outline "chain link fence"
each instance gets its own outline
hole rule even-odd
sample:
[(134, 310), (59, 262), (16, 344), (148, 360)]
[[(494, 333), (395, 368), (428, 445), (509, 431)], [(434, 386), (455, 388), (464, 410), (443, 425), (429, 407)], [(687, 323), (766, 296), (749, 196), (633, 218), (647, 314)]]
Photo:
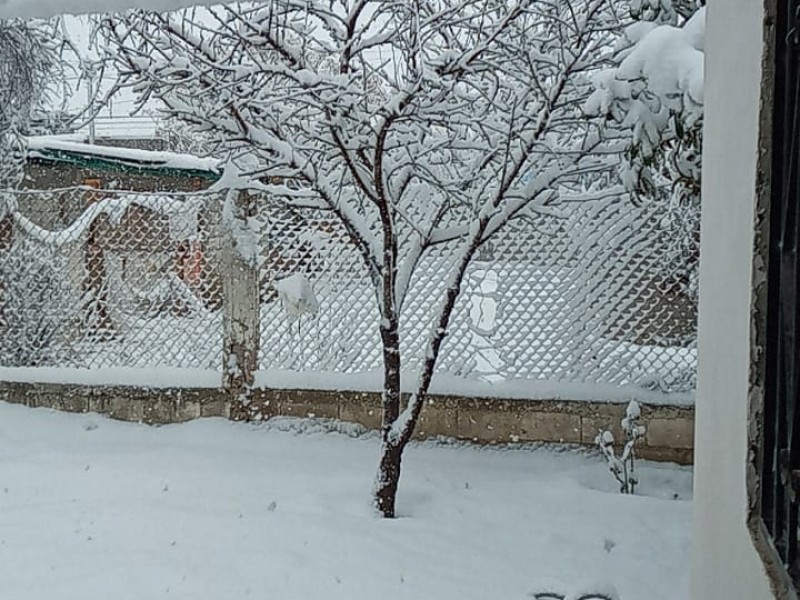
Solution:
[[(558, 215), (540, 215), (514, 222), (483, 247), (467, 274), (439, 364), (439, 373), (487, 381), (532, 380), (629, 385), (665, 391), (692, 391), (696, 364), (696, 282), (699, 223), (666, 203), (631, 204), (600, 201), (570, 205)], [(81, 189), (7, 193), (3, 201), (9, 210), (0, 212), (0, 366), (133, 367), (166, 366), (221, 370), (223, 361), (223, 307), (221, 253), (225, 251), (223, 193), (149, 194)], [(291, 208), (274, 200), (259, 197), (252, 225), (259, 231), (260, 368), (337, 373), (376, 371), (382, 366), (375, 295), (362, 258), (346, 231), (329, 212)], [(452, 246), (444, 244), (426, 253), (412, 280), (402, 312), (402, 350), (407, 370), (418, 368), (451, 265)], [(277, 293), (282, 278), (300, 273), (310, 285), (319, 307), (314, 315), (290, 318)]]
[(17, 192), (5, 195), (5, 206), (10, 207), (0, 225), (0, 366), (57, 366), (87, 368), (164, 366), (219, 369), (222, 348), (221, 325), (221, 296), (217, 255), (220, 247), (218, 200), (211, 195), (147, 194), (87, 189), (70, 189), (47, 192)]
[[(663, 391), (692, 391), (696, 366), (696, 282), (699, 241), (699, 221), (689, 221), (667, 204), (630, 205), (617, 202), (589, 202), (575, 205), (559, 215), (541, 215), (514, 223), (485, 245), (468, 270), (438, 366), (438, 372), (493, 382), (512, 379), (599, 383), (617, 385), (633, 384)], [(272, 282), (301, 270), (311, 284), (320, 307), (316, 316), (288, 320), (276, 301), (262, 305), (261, 367), (305, 371), (361, 372), (381, 369), (381, 352), (376, 301), (362, 257), (342, 227), (323, 212), (288, 210), (276, 204), (261, 209), (262, 282), (269, 291)], [(419, 368), (452, 265), (452, 246), (435, 246), (422, 261), (411, 283), (402, 311), (401, 346), (406, 370)]]

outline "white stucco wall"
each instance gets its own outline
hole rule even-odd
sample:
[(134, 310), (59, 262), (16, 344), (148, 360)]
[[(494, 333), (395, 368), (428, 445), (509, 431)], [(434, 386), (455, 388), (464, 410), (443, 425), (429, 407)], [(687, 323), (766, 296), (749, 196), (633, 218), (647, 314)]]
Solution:
[(703, 163), (703, 201), (699, 333), (699, 376), (696, 409), (694, 522), (692, 600), (765, 600), (773, 598), (763, 566), (746, 528), (746, 499), (745, 474), (747, 439), (751, 285), (758, 127), (760, 97), (763, 12), (762, 0), (710, 0), (707, 14), (704, 154)]

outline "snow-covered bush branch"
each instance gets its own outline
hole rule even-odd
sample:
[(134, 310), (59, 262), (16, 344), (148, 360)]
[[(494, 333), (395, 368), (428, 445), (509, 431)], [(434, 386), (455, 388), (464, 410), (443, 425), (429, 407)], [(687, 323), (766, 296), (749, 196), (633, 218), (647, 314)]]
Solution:
[(689, 18), (698, 10), (706, 4), (705, 0), (632, 0), (631, 5), (631, 13), (635, 18), (647, 21), (653, 21), (662, 23), (677, 24)]
[[(559, 202), (562, 193), (574, 200), (596, 196), (605, 176), (617, 167), (624, 144), (601, 136), (602, 119), (588, 119), (583, 111), (595, 72), (610, 67), (618, 23), (610, 0), (486, 1), (275, 0), (257, 5), (246, 3), (166, 14), (137, 11), (104, 20), (103, 32), (116, 48), (122, 84), (134, 87), (142, 102), (156, 96), (174, 117), (215, 140), (247, 174), (290, 205), (323, 208), (339, 219), (362, 256), (372, 282), (379, 313), (384, 366), (382, 454), (375, 501), (382, 514), (393, 517), (402, 452), (414, 432), (467, 268), (482, 245), (514, 218), (531, 217)], [(400, 323), (407, 290), (426, 251), (443, 244), (451, 245), (452, 265), (445, 292), (431, 318), (428, 347), (413, 395), (403, 404), (400, 393)]]
[[(654, 16), (667, 14), (666, 23), (644, 20), (630, 24), (617, 45), (616, 67), (603, 71), (596, 79), (597, 90), (587, 104), (587, 111), (607, 116), (609, 130), (629, 140), (627, 171), (623, 180), (628, 188), (639, 196), (656, 197), (663, 194), (662, 189), (671, 185), (673, 192), (690, 201), (699, 201), (702, 139), (705, 8), (700, 8), (699, 3), (688, 1), (656, 11), (656, 5), (640, 12)], [(643, 0), (639, 4), (647, 4), (649, 0)]]
[(640, 423), (641, 415), (641, 407), (636, 401), (632, 401), (627, 405), (625, 417), (621, 420), (621, 425), (626, 437), (626, 442), (618, 457), (614, 448), (615, 438), (610, 430), (601, 431), (595, 439), (595, 442), (608, 462), (609, 469), (620, 485), (620, 492), (624, 494), (633, 494), (638, 481), (635, 470), (635, 457), (636, 443), (646, 434), (646, 427)]

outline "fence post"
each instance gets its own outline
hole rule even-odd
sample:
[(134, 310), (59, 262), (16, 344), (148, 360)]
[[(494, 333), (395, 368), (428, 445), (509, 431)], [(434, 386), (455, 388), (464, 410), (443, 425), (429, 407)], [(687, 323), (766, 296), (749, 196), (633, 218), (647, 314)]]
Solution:
[(232, 407), (232, 417), (241, 417), (242, 403), (246, 403), (247, 393), (254, 381), (254, 374), (258, 367), (260, 334), (258, 242), (257, 236), (251, 225), (257, 209), (255, 198), (245, 190), (229, 190), (225, 201), (222, 218), (223, 229), (222, 268), (223, 308), (223, 384), (238, 400), (239, 406)]

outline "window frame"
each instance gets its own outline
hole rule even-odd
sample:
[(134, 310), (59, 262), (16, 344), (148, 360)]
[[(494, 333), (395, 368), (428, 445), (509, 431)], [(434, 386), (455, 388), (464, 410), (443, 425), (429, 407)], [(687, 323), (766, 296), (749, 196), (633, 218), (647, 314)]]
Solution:
[[(752, 274), (750, 380), (747, 485), (748, 506), (747, 525), (771, 583), (772, 590), (778, 600), (797, 600), (800, 586), (800, 562), (798, 520), (800, 501), (800, 333), (800, 0), (765, 0), (764, 49), (762, 56), (762, 93), (757, 174), (754, 250)], [(787, 116), (791, 122), (791, 132), (786, 136)], [(796, 358), (786, 368), (788, 355)], [(791, 501), (786, 492), (796, 494), (796, 499)]]

